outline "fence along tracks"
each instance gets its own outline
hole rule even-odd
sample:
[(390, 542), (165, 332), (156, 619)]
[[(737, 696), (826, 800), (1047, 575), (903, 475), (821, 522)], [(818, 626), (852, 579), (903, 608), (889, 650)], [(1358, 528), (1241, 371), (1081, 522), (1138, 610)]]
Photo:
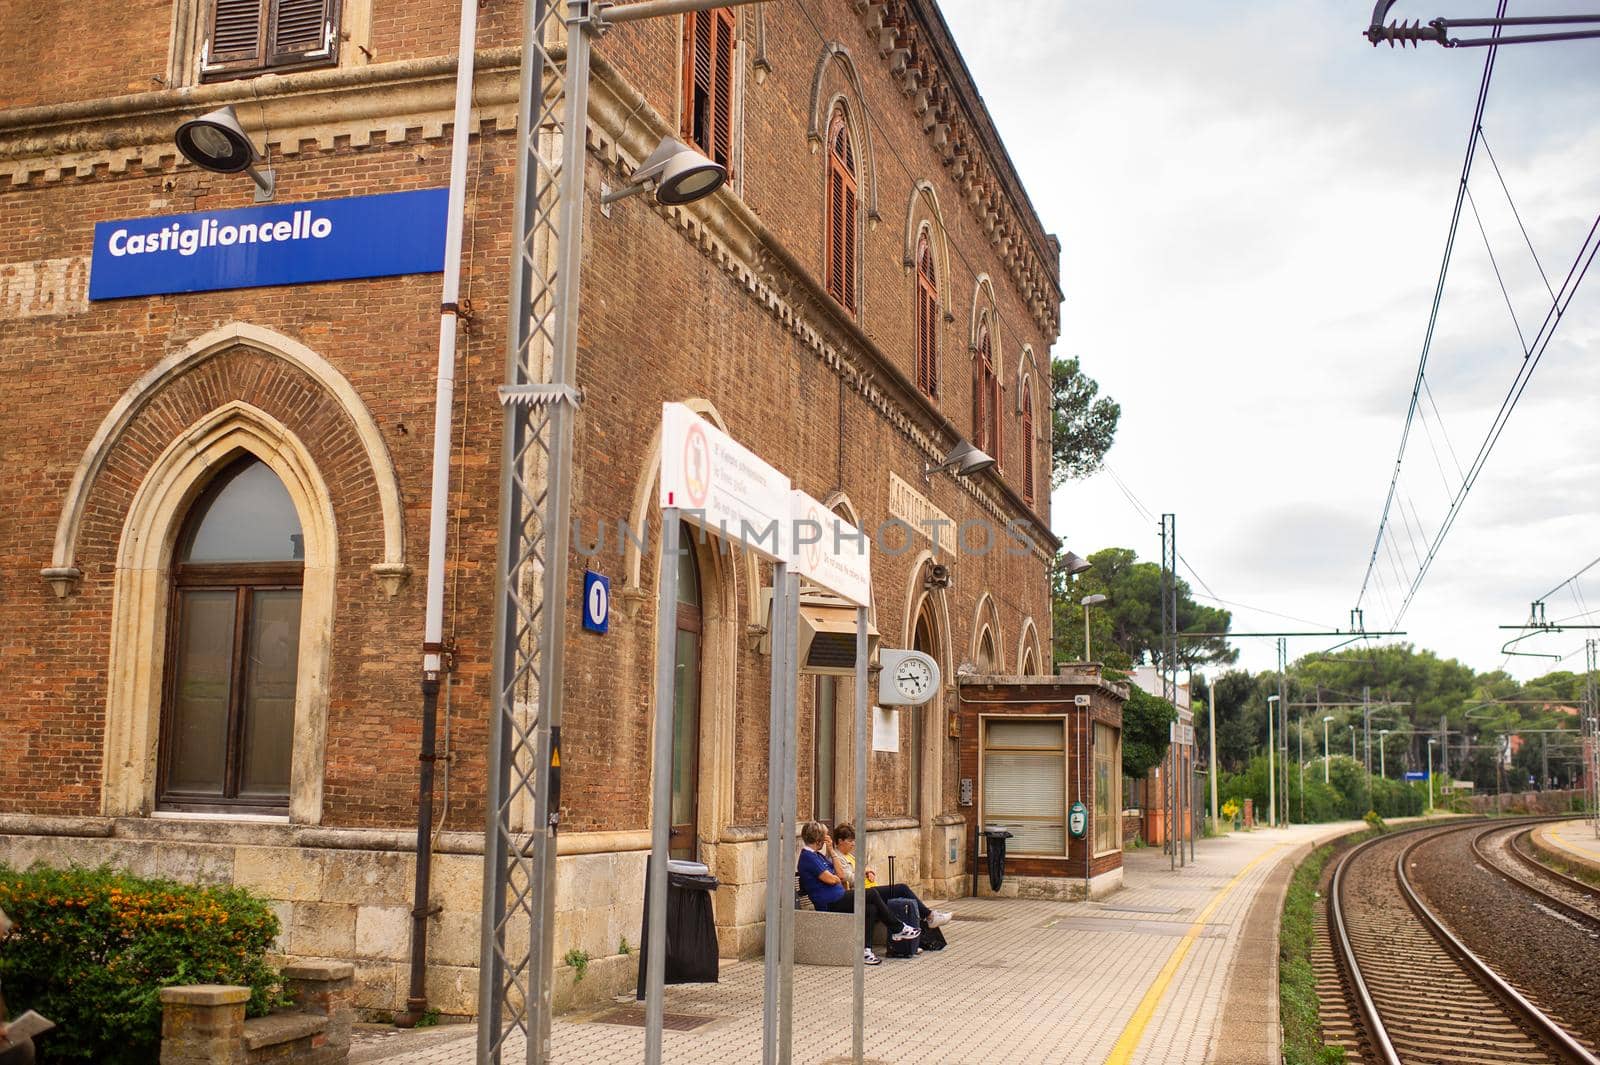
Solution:
[(1356, 846), (1337, 860), (1327, 898), (1332, 936), (1362, 1033), (1362, 1059), (1387, 1065), (1556, 1062), (1600, 1065), (1600, 1060), (1469, 951), (1424, 905), (1406, 874), (1408, 858), (1418, 845), (1448, 832), (1482, 830), (1482, 823), (1415, 830), (1376, 838)]

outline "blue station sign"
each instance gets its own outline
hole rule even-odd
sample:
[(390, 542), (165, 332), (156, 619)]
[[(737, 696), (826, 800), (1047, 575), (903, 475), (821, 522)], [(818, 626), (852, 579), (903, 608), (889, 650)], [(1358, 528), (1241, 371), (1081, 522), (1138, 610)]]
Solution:
[(441, 188), (113, 221), (96, 223), (88, 295), (91, 300), (439, 272), (443, 269), (448, 190)]

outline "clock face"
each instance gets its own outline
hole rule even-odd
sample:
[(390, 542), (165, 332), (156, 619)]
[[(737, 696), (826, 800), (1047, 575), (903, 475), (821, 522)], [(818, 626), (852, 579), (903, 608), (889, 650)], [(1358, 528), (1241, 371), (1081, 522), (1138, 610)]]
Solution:
[(909, 700), (924, 701), (931, 692), (934, 682), (933, 670), (925, 660), (918, 658), (907, 658), (898, 665), (894, 674), (894, 681), (897, 691)]

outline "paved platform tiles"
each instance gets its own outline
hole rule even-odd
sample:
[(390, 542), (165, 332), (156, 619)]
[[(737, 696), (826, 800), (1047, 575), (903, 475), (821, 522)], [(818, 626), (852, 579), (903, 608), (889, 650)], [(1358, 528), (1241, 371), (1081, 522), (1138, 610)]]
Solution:
[(1592, 820), (1574, 819), (1548, 825), (1536, 830), (1536, 839), (1548, 849), (1559, 855), (1600, 871), (1600, 839), (1596, 836), (1595, 824)]
[[(867, 1059), (890, 1065), (980, 1065), (1034, 1063), (1268, 1063), (1277, 1061), (1276, 929), (1288, 857), (1358, 824), (1266, 829), (1198, 842), (1196, 862), (1174, 872), (1159, 848), (1127, 853), (1124, 889), (1101, 901), (1087, 903), (994, 899), (954, 899), (958, 920), (947, 929), (950, 949), (867, 970)], [(761, 1061), (762, 965), (758, 960), (723, 962), (720, 984), (668, 987), (667, 1012), (713, 1018), (701, 1026), (664, 1034), (664, 1061), (729, 1064)], [(849, 1061), (851, 970), (798, 966), (795, 972), (794, 1061), (799, 1065)], [(593, 1022), (598, 1013), (557, 1018), (552, 1034), (554, 1058), (564, 1065), (632, 1065), (643, 1059), (642, 1028)], [(476, 1045), (470, 1027), (457, 1037), (362, 1058), (387, 1065), (470, 1065)], [(520, 1040), (505, 1061), (521, 1060)], [(1224, 1032), (1225, 1014), (1235, 1031)]]

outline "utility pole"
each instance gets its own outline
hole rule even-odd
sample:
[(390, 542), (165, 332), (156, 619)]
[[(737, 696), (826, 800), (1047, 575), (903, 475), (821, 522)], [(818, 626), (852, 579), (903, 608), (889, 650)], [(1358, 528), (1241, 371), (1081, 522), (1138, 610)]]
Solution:
[(1217, 831), (1219, 813), (1218, 798), (1218, 779), (1219, 771), (1217, 761), (1215, 703), (1216, 685), (1214, 681), (1209, 688), (1208, 732), (1209, 736), (1209, 782), (1211, 819), (1215, 831)]
[(1267, 695), (1267, 713), (1268, 735), (1267, 751), (1269, 758), (1269, 788), (1268, 799), (1269, 827), (1277, 827), (1276, 776), (1276, 767), (1274, 763), (1276, 748), (1274, 736), (1274, 720), (1277, 710), (1275, 704), (1281, 700), (1281, 695)]
[(1279, 764), (1282, 775), (1282, 785), (1280, 791), (1280, 800), (1283, 806), (1281, 820), (1286, 826), (1289, 821), (1287, 755), (1288, 751), (1287, 738), (1287, 642), (1285, 637), (1279, 637), (1277, 641), (1279, 684), (1278, 711), (1280, 715), (1279, 722), (1279, 735), (1282, 748)]
[[(1162, 561), (1161, 577), (1162, 671), (1163, 696), (1176, 708), (1178, 700), (1177, 671), (1177, 614), (1176, 567), (1177, 559), (1175, 514), (1163, 513), (1160, 526)], [(1163, 791), (1165, 810), (1165, 847), (1169, 854), (1169, 867), (1176, 870), (1182, 850), (1176, 834), (1179, 809), (1182, 795), (1178, 779), (1182, 760), (1176, 744), (1169, 744), (1168, 771), (1164, 774)]]
[(1600, 840), (1600, 690), (1597, 686), (1597, 641), (1591, 638), (1586, 640), (1585, 717), (1588, 727), (1585, 774), (1586, 786), (1586, 796), (1595, 837)]
[(1366, 795), (1369, 811), (1374, 810), (1375, 804), (1370, 781), (1371, 775), (1371, 769), (1370, 686), (1363, 686), (1363, 705), (1362, 710), (1363, 724), (1364, 759), (1363, 790)]

